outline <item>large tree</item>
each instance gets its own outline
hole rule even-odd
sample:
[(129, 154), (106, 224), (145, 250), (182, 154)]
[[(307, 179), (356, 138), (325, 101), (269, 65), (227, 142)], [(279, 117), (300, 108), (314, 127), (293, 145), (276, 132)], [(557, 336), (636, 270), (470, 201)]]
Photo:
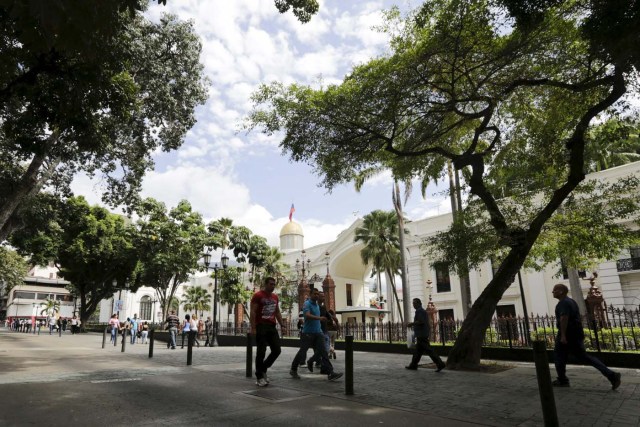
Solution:
[[(84, 26), (79, 31), (88, 38), (71, 43), (71, 34), (61, 34), (60, 39), (42, 40), (48, 30), (37, 26), (43, 24), (38, 14), (29, 15), (20, 1), (15, 6), (0, 8), (0, 14), (3, 18), (0, 30), (6, 49), (0, 49), (0, 158), (2, 169), (11, 170), (10, 174), (4, 173), (7, 184), (0, 189), (0, 241), (5, 239), (11, 231), (11, 216), (18, 213), (19, 206), (46, 185), (66, 187), (76, 173), (82, 171), (90, 175), (101, 172), (105, 185), (104, 200), (114, 205), (135, 203), (144, 173), (153, 168), (152, 153), (157, 150), (169, 151), (181, 147), (187, 131), (195, 124), (194, 108), (206, 100), (205, 78), (200, 60), (201, 45), (191, 22), (180, 22), (175, 16), (164, 15), (157, 24), (150, 22), (141, 15), (113, 12), (107, 20), (114, 19), (112, 30), (103, 32), (101, 26), (96, 29), (97, 36)], [(72, 33), (80, 15), (71, 14), (65, 28)], [(88, 20), (94, 17), (83, 7)]]
[(57, 210), (45, 221), (37, 216), (33, 225), (22, 228), (12, 235), (11, 243), (18, 248), (21, 253), (30, 257), (33, 263), (43, 265), (52, 260), (59, 270), (59, 275), (70, 282), (70, 291), (80, 298), (79, 318), (84, 322), (94, 313), (102, 300), (113, 295), (117, 287), (121, 287), (126, 283), (132, 284), (131, 290), (135, 291), (137, 287), (133, 281), (133, 275), (138, 263), (137, 252), (134, 246), (136, 232), (121, 215), (112, 214), (104, 208), (97, 206), (90, 206), (83, 197), (73, 197), (57, 204)]
[[(500, 1), (464, 0), (429, 1), (402, 21), (397, 11), (390, 12), (387, 30), (392, 34), (391, 53), (354, 68), (341, 84), (318, 89), (294, 84), (288, 87), (278, 83), (263, 86), (253, 97), (256, 106), (249, 119), (249, 127), (258, 126), (268, 133), (284, 131), (281, 147), (295, 161), (305, 161), (315, 166), (328, 188), (351, 179), (358, 172), (372, 166), (391, 163), (394, 177), (433, 176), (444, 170), (448, 161), (465, 177), (469, 206), (481, 206), (481, 216), (459, 215), (444, 239), (461, 250), (448, 253), (465, 253), (469, 240), (475, 236), (467, 230), (482, 230), (502, 253), (500, 268), (469, 310), (448, 360), (449, 367), (478, 367), (484, 333), (505, 290), (509, 287), (550, 219), (563, 206), (585, 178), (588, 130), (596, 119), (620, 111), (636, 75), (637, 50), (632, 43), (622, 50), (591, 29), (605, 18), (600, 11), (610, 2), (560, 1), (545, 2), (545, 8), (516, 13)], [(627, 25), (627, 17), (616, 11), (625, 39), (638, 40), (640, 25)], [(638, 17), (638, 2), (630, 2), (629, 14)], [(508, 176), (512, 198), (502, 198)], [(637, 196), (637, 187), (629, 186), (629, 193)], [(466, 263), (454, 262), (453, 269)], [(623, 210), (620, 219), (630, 217)], [(477, 222), (487, 226), (473, 228)]]
[(202, 268), (198, 263), (207, 238), (206, 228), (200, 214), (193, 211), (190, 203), (184, 200), (178, 203), (177, 207), (168, 210), (164, 204), (153, 199), (149, 198), (142, 201), (136, 213), (141, 217), (135, 224), (138, 231), (138, 241), (136, 245), (141, 265), (136, 277), (136, 285), (153, 287), (161, 305), (164, 318), (175, 295), (179, 285), (188, 281), (190, 275)]

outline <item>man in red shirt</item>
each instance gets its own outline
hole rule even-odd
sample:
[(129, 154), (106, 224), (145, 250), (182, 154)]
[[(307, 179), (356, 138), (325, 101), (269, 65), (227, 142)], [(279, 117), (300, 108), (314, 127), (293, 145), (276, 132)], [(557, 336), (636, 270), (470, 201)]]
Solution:
[[(257, 348), (255, 361), (257, 382), (256, 383), (260, 388), (269, 385), (269, 379), (267, 376), (267, 371), (273, 364), (280, 354), (281, 350), (279, 335), (276, 326), (276, 321), (283, 327), (283, 321), (280, 313), (278, 296), (273, 292), (276, 285), (276, 280), (272, 277), (267, 277), (265, 280), (264, 288), (254, 294), (251, 300), (251, 333), (255, 335)], [(267, 345), (270, 347), (270, 355), (265, 359)]]

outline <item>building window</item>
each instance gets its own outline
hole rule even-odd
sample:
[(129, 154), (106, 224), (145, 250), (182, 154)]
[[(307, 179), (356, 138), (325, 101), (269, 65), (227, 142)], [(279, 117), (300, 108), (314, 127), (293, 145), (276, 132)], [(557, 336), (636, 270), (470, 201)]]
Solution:
[(443, 310), (438, 310), (438, 315), (440, 320), (451, 321), (455, 320), (454, 319), (454, 310), (452, 309), (441, 309)]
[(346, 285), (346, 302), (347, 306), (353, 306), (352, 297), (352, 285), (348, 283)]
[(436, 276), (436, 283), (437, 293), (450, 292), (451, 290), (450, 278), (448, 264), (446, 263), (438, 263), (434, 265)]
[(640, 258), (640, 246), (629, 247), (630, 257), (633, 258)]
[(14, 300), (15, 299), (30, 299), (35, 300), (36, 298), (36, 294), (32, 292), (29, 292), (15, 291), (13, 295)]
[(152, 319), (151, 314), (152, 316), (152, 305), (151, 298), (148, 296), (143, 296), (141, 299), (140, 303), (139, 314), (141, 319), (150, 321)]

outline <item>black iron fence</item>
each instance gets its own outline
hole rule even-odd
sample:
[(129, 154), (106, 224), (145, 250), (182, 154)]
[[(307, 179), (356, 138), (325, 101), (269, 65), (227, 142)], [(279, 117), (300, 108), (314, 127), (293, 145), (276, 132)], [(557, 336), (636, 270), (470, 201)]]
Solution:
[[(635, 309), (609, 307), (596, 317), (583, 316), (582, 322), (585, 336), (585, 347), (590, 350), (618, 352), (629, 351), (640, 351), (640, 307)], [(553, 348), (557, 334), (556, 316), (531, 314), (527, 320), (523, 317), (494, 317), (485, 333), (483, 345), (489, 347), (530, 348), (532, 340), (544, 340), (549, 348)], [(353, 335), (355, 340), (397, 343), (405, 343), (407, 338), (407, 328), (403, 323), (377, 322), (375, 323), (346, 323), (341, 325), (338, 332), (338, 339), (348, 335)], [(456, 339), (462, 326), (462, 320), (442, 319), (430, 324), (431, 340), (433, 345), (452, 345)], [(246, 322), (236, 325), (232, 322), (221, 322), (218, 326), (218, 335), (246, 335), (251, 326)], [(284, 325), (281, 331), (283, 337), (298, 337), (299, 333), (296, 320)]]

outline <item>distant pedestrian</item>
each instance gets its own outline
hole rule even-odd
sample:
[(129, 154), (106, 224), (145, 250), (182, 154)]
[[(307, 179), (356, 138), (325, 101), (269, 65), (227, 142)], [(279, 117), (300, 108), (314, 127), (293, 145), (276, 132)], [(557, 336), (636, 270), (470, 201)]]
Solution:
[(205, 347), (209, 346), (211, 341), (211, 337), (210, 336), (212, 332), (212, 323), (211, 318), (209, 315), (204, 323), (205, 323), (205, 332), (206, 336)]
[(108, 326), (109, 329), (111, 334), (110, 342), (111, 342), (115, 343), (117, 339), (117, 334), (120, 328), (120, 324), (118, 319), (118, 315), (114, 313), (109, 321)]
[[(333, 366), (329, 363), (328, 356), (325, 346), (325, 337), (322, 331), (321, 322), (327, 319), (320, 316), (320, 307), (318, 303), (319, 293), (317, 289), (313, 289), (309, 299), (305, 301), (303, 306), (304, 322), (300, 342), (300, 348), (293, 360), (291, 367), (290, 374), (293, 378), (298, 379), (300, 378), (297, 371), (299, 365), (305, 363), (306, 355), (309, 348), (313, 348), (315, 353), (321, 355), (321, 373), (326, 373), (328, 376), (328, 380), (332, 381), (340, 378), (344, 374), (333, 371)], [(313, 366), (311, 360), (306, 363), (310, 371), (313, 372)]]
[[(250, 318), (251, 324), (251, 334), (254, 334), (256, 338), (255, 374), (257, 379), (256, 383), (260, 388), (269, 385), (269, 379), (267, 375), (267, 371), (273, 364), (281, 353), (280, 338), (276, 326), (276, 321), (282, 328), (284, 326), (279, 306), (279, 298), (274, 292), (276, 281), (273, 277), (266, 277), (264, 283), (264, 288), (254, 294), (251, 300), (251, 314)], [(270, 349), (269, 356), (265, 358), (267, 345)]]
[(56, 327), (56, 318), (54, 314), (52, 314), (48, 317), (49, 331), (49, 332), (51, 336)]
[(197, 314), (193, 314), (190, 323), (190, 330), (194, 337), (194, 343), (192, 344), (196, 345), (199, 349), (200, 345), (198, 338), (198, 323)]
[(180, 321), (178, 317), (175, 313), (175, 310), (171, 310), (169, 315), (166, 319), (165, 323), (167, 324), (167, 328), (170, 334), (170, 340), (167, 344), (167, 348), (171, 347), (171, 349), (176, 349), (176, 338), (178, 326), (180, 325)]
[(184, 347), (185, 336), (189, 336), (188, 335), (191, 330), (191, 319), (189, 314), (186, 314), (182, 324), (182, 343), (181, 348), (185, 348)]
[(142, 344), (146, 344), (147, 342), (148, 333), (149, 329), (149, 326), (147, 321), (145, 321), (141, 326), (141, 342)]
[(138, 323), (137, 314), (134, 314), (134, 316), (130, 321), (130, 334), (131, 332), (130, 343), (134, 345), (137, 337), (138, 329)]
[(76, 315), (74, 315), (71, 320), (71, 331), (72, 335), (76, 334), (78, 331), (78, 319)]
[(413, 327), (414, 335), (416, 341), (416, 345), (411, 363), (404, 368), (411, 370), (417, 370), (419, 362), (423, 354), (427, 354), (432, 359), (436, 366), (436, 372), (440, 372), (446, 365), (434, 351), (430, 345), (429, 340), (429, 327), (428, 318), (426, 310), (422, 307), (422, 303), (420, 299), (414, 297), (413, 302), (413, 306), (415, 310), (414, 321), (408, 324), (409, 327)]
[(558, 375), (557, 380), (553, 381), (553, 385), (557, 387), (570, 387), (570, 382), (566, 375), (566, 366), (568, 355), (571, 354), (576, 358), (578, 362), (589, 364), (597, 369), (609, 380), (612, 385), (612, 390), (616, 390), (621, 385), (621, 374), (610, 370), (598, 359), (587, 354), (584, 345), (584, 332), (579, 311), (578, 305), (572, 298), (568, 297), (568, 289), (566, 285), (562, 284), (556, 284), (552, 291), (554, 298), (559, 300), (555, 310), (558, 334), (557, 334), (554, 352), (555, 367)]

